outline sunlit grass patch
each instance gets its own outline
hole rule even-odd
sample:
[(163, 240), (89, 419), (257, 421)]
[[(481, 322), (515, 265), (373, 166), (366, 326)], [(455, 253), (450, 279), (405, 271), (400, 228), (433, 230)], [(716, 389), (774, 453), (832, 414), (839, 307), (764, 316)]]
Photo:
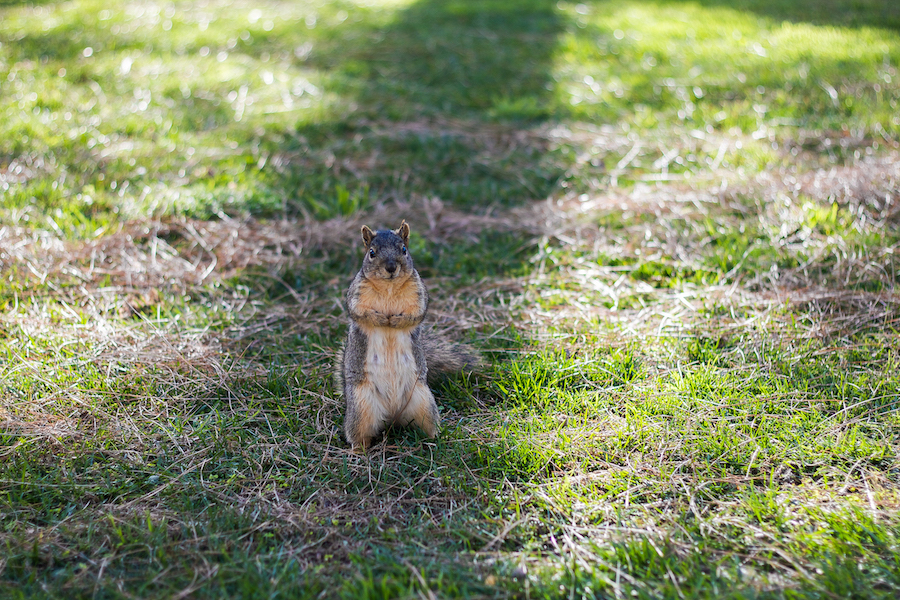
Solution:
[[(563, 158), (559, 152), (547, 152), (546, 143), (534, 135), (515, 142), (507, 139), (510, 129), (498, 127), (485, 131), (445, 129), (439, 125), (415, 124), (395, 128), (388, 124), (358, 127), (345, 124), (329, 127), (320, 124), (298, 131), (275, 144), (273, 140), (268, 147), (275, 157), (275, 166), (264, 181), (284, 196), (290, 208), (306, 209), (319, 218), (333, 217), (363, 208), (374, 200), (383, 200), (392, 196), (406, 197), (413, 194), (439, 198), (445, 202), (467, 208), (503, 207), (517, 204), (526, 198), (540, 198), (549, 194), (564, 173)], [(356, 202), (357, 206), (346, 206), (347, 201)], [(341, 196), (348, 198), (341, 208)]]
[[(805, 23), (771, 23), (747, 11), (676, 3), (633, 3), (613, 6), (566, 4), (577, 25), (561, 44), (566, 74), (559, 98), (581, 117), (632, 118), (645, 106), (658, 113), (645, 126), (676, 118), (698, 127), (739, 128), (747, 132), (756, 131), (767, 137), (766, 128), (778, 123), (817, 129), (863, 128), (877, 131), (885, 127), (896, 128), (895, 98), (883, 95), (884, 85), (894, 86), (892, 66), (898, 61), (891, 31), (868, 28), (849, 30)], [(858, 75), (860, 84), (851, 83)]]

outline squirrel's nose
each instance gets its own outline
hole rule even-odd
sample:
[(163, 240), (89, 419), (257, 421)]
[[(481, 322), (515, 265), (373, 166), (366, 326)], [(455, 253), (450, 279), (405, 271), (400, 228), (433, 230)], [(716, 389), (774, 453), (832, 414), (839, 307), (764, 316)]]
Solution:
[(396, 262), (394, 261), (387, 261), (385, 264), (385, 268), (387, 272), (393, 274), (396, 270), (398, 266)]

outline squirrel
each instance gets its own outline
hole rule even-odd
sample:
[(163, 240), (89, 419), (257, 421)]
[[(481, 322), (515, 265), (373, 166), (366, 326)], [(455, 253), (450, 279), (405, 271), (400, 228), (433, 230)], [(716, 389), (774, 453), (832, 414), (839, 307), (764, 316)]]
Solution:
[(346, 293), (346, 308), (350, 318), (348, 335), (338, 355), (335, 370), (336, 388), (346, 399), (345, 435), (353, 450), (367, 449), (375, 437), (389, 424), (416, 425), (429, 437), (436, 436), (441, 416), (427, 381), (436, 374), (457, 372), (479, 366), (481, 360), (471, 351), (435, 336), (422, 326), (429, 302), (427, 291), (414, 265), (408, 248), (410, 229), (405, 219), (396, 230), (373, 231), (364, 225), (361, 232), (366, 251), (361, 268), (352, 281)]

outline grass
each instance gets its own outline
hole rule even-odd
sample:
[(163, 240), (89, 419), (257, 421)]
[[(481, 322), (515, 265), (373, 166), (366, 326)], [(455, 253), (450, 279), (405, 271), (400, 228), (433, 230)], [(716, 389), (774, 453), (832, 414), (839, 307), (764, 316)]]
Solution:
[[(211, 0), (170, 3), (0, 2), (0, 597), (671, 598), (894, 598), (900, 593), (898, 276), (900, 172), (900, 11), (888, 0), (794, 3), (781, 0), (584, 2), (395, 0), (296, 3)], [(431, 292), (431, 321), (483, 352), (484, 372), (445, 380), (435, 388), (444, 415), (441, 435), (432, 441), (411, 430), (392, 430), (367, 455), (352, 454), (342, 438), (343, 407), (331, 387), (331, 358), (346, 329), (339, 299), (360, 261), (359, 225), (394, 227), (403, 218), (412, 224), (411, 252)]]

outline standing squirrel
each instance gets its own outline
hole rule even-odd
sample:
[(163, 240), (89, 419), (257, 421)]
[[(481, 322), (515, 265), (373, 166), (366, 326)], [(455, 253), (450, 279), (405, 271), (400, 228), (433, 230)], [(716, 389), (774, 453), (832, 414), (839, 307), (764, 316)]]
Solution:
[(429, 304), (427, 291), (414, 265), (408, 249), (410, 227), (404, 220), (398, 229), (373, 231), (364, 225), (361, 230), (366, 252), (362, 265), (346, 293), (346, 305), (350, 318), (349, 331), (336, 363), (336, 386), (346, 399), (345, 434), (353, 449), (366, 449), (375, 437), (389, 424), (416, 425), (432, 438), (437, 434), (440, 417), (439, 410), (427, 382), (429, 374), (458, 372), (478, 365), (479, 359), (470, 352), (432, 335), (421, 326)]

